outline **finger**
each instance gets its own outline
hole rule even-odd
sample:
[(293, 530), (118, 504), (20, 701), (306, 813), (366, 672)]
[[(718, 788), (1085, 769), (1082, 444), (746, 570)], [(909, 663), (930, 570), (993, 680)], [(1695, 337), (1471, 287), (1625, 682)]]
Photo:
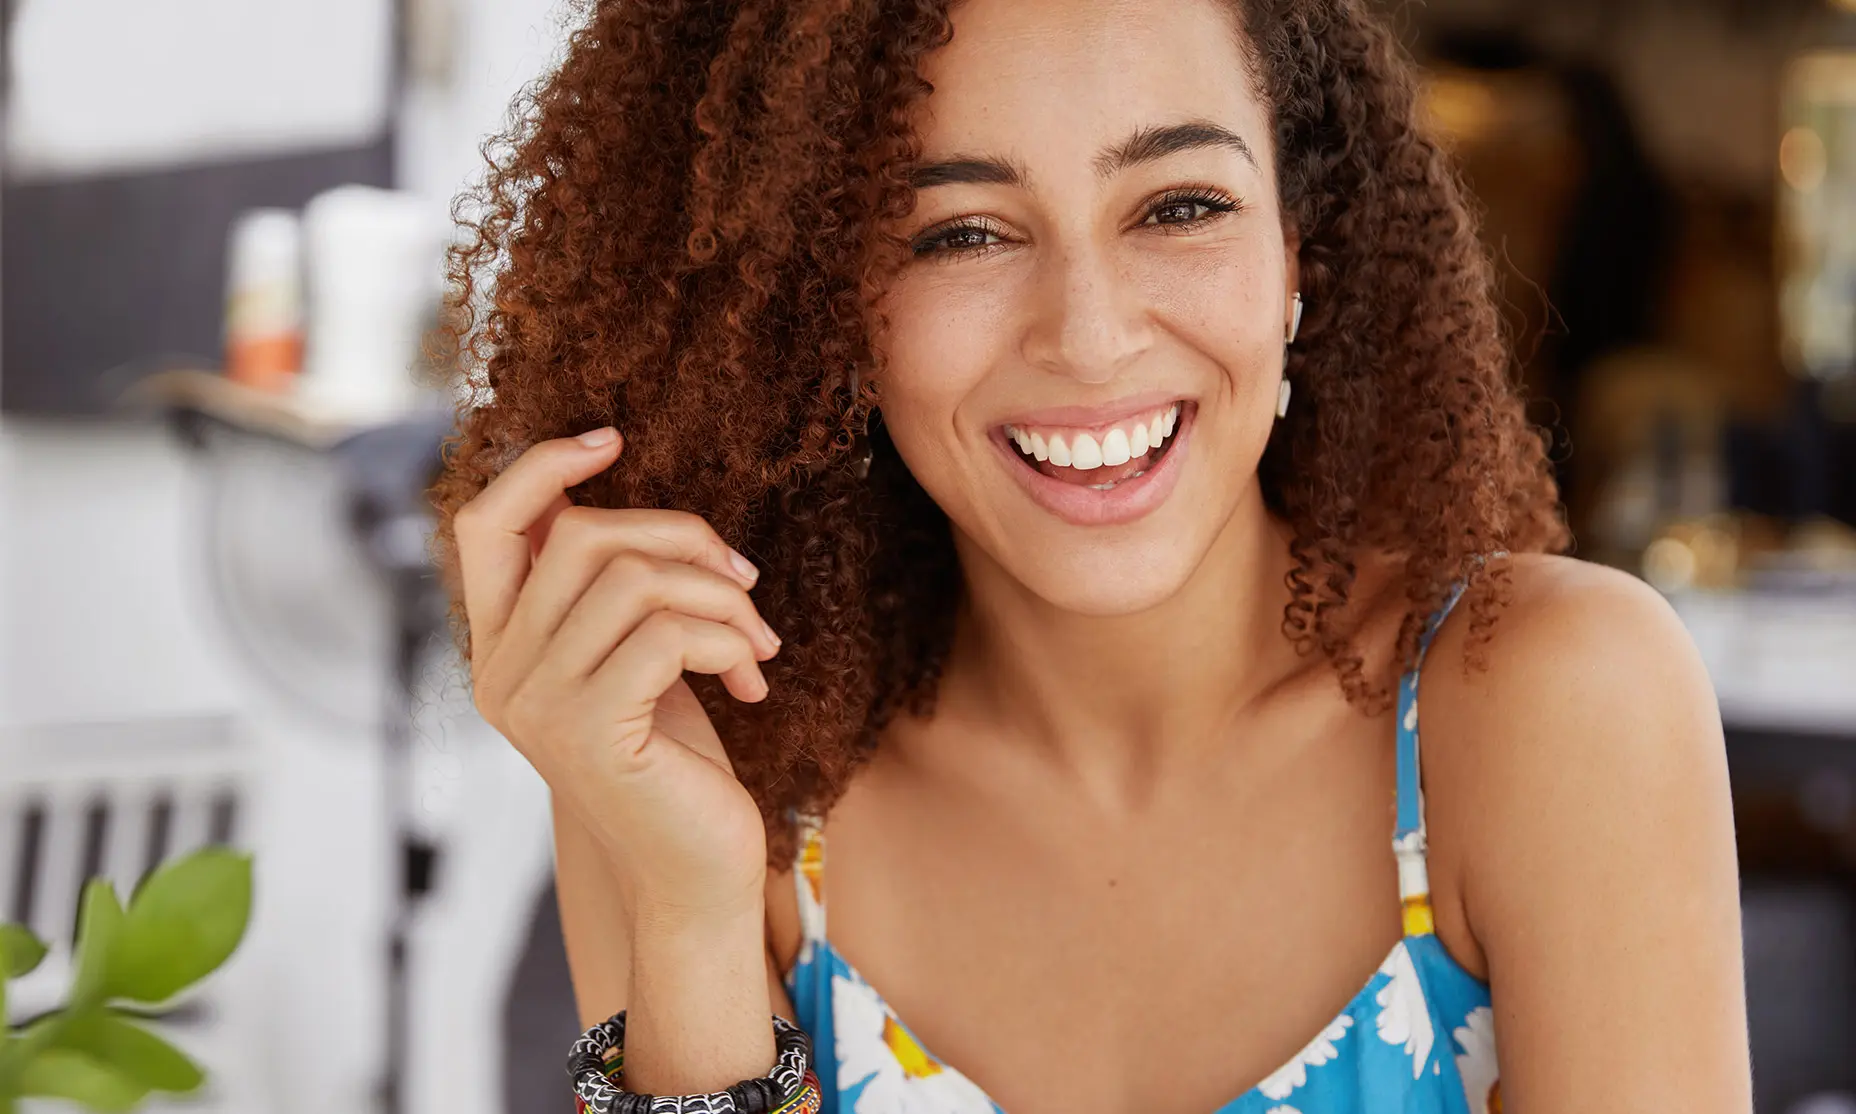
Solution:
[(755, 578), (739, 574), (735, 560), (751, 569), (699, 515), (652, 509), (616, 510), (575, 506), (559, 511), (550, 525), (548, 542), (537, 557), (502, 632), (504, 666), (524, 670), (537, 659), (576, 603), (611, 563), (627, 552), (661, 563), (683, 563), (710, 571), (746, 588)]
[(544, 547), (554, 522), (561, 512), (574, 505), (563, 491), (541, 514), (527, 532), (532, 567), (533, 561)]
[(768, 690), (750, 642), (735, 628), (671, 611), (658, 611), (644, 619), (629, 638), (619, 644), (591, 676), (589, 686), (598, 692), (600, 703), (611, 708), (615, 717), (631, 717), (639, 707), (649, 707), (686, 671), (721, 676), (728, 691), (738, 699), (752, 703), (764, 698)]
[(453, 523), (464, 602), (475, 648), (485, 651), (497, 641), (515, 605), (532, 563), (528, 529), (563, 498), (566, 489), (598, 473), (615, 460), (623, 443), (616, 430), (606, 426), (574, 438), (553, 439), (532, 446), (456, 513)]
[(636, 550), (659, 559), (693, 564), (738, 582), (744, 588), (752, 588), (761, 573), (748, 559), (727, 544), (704, 517), (687, 512), (650, 508), (613, 509), (574, 506), (559, 513), (552, 522), (549, 535), (554, 544), (543, 549), (539, 561), (560, 560), (596, 571), (611, 554), (623, 549)]
[(753, 645), (756, 660), (770, 659), (779, 651), (779, 640), (740, 585), (708, 570), (679, 562), (658, 560), (630, 550), (612, 559), (572, 608), (543, 650), (544, 661), (535, 667), (559, 678), (586, 679), (650, 614), (666, 610), (725, 625), (738, 631)]

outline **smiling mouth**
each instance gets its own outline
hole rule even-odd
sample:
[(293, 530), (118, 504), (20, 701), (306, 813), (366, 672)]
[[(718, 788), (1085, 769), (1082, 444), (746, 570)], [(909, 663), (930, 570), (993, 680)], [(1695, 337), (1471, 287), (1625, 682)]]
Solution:
[(1195, 409), (1190, 401), (1181, 399), (1143, 419), (1124, 422), (1105, 430), (1024, 429), (1008, 425), (1003, 428), (1004, 435), (1022, 464), (1053, 480), (1104, 493), (1139, 477), (1160, 464)]

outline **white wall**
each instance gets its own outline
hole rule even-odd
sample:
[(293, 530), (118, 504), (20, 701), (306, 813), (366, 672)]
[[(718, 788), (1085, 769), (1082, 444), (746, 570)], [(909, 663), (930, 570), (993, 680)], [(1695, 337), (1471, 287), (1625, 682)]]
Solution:
[(559, 59), (575, 7), (565, 0), (413, 0), (408, 13), (416, 43), (400, 120), (398, 160), (403, 186), (446, 205), (484, 166), (479, 147), (485, 137), (502, 129), (512, 98), (528, 83), (547, 72)]
[(23, 0), (8, 39), (12, 87), (6, 115), (6, 164), (9, 177), (88, 174), (366, 142), (383, 131), (391, 112), (392, 0)]

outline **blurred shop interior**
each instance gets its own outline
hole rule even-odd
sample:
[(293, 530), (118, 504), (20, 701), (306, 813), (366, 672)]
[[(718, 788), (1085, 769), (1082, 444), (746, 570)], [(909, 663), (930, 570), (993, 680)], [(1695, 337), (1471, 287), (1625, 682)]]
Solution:
[[(445, 640), (444, 602), (423, 557), (431, 524), (418, 499), (453, 408), (420, 342), (436, 324), (450, 208), (518, 91), (551, 63), (575, 16), (556, 0), (0, 0), (5, 35), (0, 193), (0, 919), (25, 920), (56, 945), (52, 960), (7, 997), (14, 1020), (46, 1006), (66, 978), (78, 885), (103, 872), (125, 890), (162, 857), (211, 841), (254, 850), (259, 892), (250, 937), (222, 974), (159, 1022), (214, 1072), (209, 1089), (174, 1109), (525, 1113), (569, 1108), (561, 1062), (576, 1028), (553, 901), (546, 787), (475, 714)], [(1579, 555), (1631, 570), (1667, 593), (1707, 658), (1727, 725), (1739, 830), (1757, 1102), (1761, 1114), (1856, 1114), (1856, 0), (1428, 0), (1393, 12), (1426, 71), (1425, 122), (1455, 153), (1480, 204), (1534, 419), (1549, 429)]]

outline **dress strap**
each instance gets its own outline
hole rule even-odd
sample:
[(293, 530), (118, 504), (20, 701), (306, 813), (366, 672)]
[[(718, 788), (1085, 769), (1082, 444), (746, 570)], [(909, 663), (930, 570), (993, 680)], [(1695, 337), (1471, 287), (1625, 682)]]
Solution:
[(826, 938), (826, 917), (823, 884), (825, 857), (825, 841), (822, 817), (806, 813), (795, 813), (795, 822), (798, 840), (793, 872), (803, 941), (810, 944), (822, 944)]
[(1397, 773), (1397, 823), (1393, 847), (1398, 866), (1405, 931), (1408, 936), (1431, 934), (1435, 926), (1429, 899), (1425, 818), (1420, 761), (1418, 697), (1419, 677), (1424, 658), (1439, 627), (1466, 590), (1467, 580), (1459, 580), (1427, 622), (1419, 640), (1415, 662), (1399, 681), (1396, 742)]

